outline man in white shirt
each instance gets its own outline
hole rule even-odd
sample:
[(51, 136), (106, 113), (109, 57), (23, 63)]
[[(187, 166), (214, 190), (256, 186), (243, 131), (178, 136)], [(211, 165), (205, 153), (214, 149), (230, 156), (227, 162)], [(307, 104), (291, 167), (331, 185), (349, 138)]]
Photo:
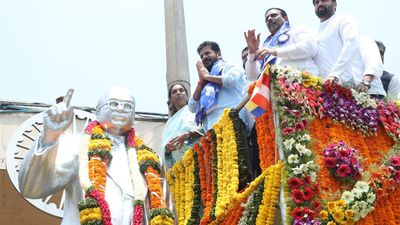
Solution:
[(291, 27), (286, 13), (283, 9), (277, 8), (269, 8), (265, 14), (265, 22), (269, 31), (271, 33), (264, 42), (261, 48), (259, 48), (260, 42), (260, 34), (256, 35), (254, 29), (248, 30), (244, 34), (249, 50), (248, 59), (245, 68), (249, 80), (256, 80), (262, 70), (266, 65), (275, 63), (277, 64), (290, 66), (299, 70), (306, 70), (315, 75), (320, 74), (317, 66), (312, 59), (316, 54), (316, 42), (312, 33), (308, 28), (302, 27)]
[(362, 60), (358, 60), (358, 55), (352, 62), (352, 66), (354, 83), (358, 84), (356, 88), (360, 91), (369, 92), (370, 96), (374, 98), (383, 99), (386, 95), (381, 79), (380, 79), (383, 72), (383, 66), (378, 47), (377, 46), (372, 38), (365, 36), (360, 36), (360, 43), (359, 54)]
[[(321, 23), (317, 35), (317, 50), (318, 52), (314, 59), (319, 68), (321, 77), (331, 80), (339, 80), (346, 82), (353, 79), (351, 64), (352, 60), (354, 60), (359, 50), (359, 31), (356, 22), (351, 17), (340, 15), (335, 15), (336, 7), (337, 5), (336, 0), (313, 0), (313, 4), (315, 9), (315, 12)], [(370, 82), (369, 78), (367, 76), (366, 81)], [(359, 57), (358, 60), (362, 60)]]
[(314, 59), (320, 70), (321, 77), (328, 80), (338, 80), (344, 83), (349, 83), (355, 85), (358, 90), (367, 92), (373, 95), (373, 97), (381, 98), (385, 95), (382, 84), (379, 79), (373, 79), (376, 77), (380, 77), (382, 68), (380, 60), (376, 56), (376, 48), (373, 47), (368, 39), (364, 38), (360, 47), (360, 35), (357, 24), (351, 17), (342, 15), (335, 15), (337, 4), (336, 0), (313, 0), (315, 12), (321, 23), (317, 35), (317, 46), (318, 52)]
[[(381, 79), (382, 83), (387, 95), (387, 98), (391, 100), (395, 100), (399, 99), (400, 91), (400, 80), (399, 76), (396, 75), (388, 72), (384, 70), (382, 74)], [(378, 47), (382, 61), (383, 64), (384, 62), (384, 56), (386, 48), (384, 44), (380, 41), (375, 41)]]

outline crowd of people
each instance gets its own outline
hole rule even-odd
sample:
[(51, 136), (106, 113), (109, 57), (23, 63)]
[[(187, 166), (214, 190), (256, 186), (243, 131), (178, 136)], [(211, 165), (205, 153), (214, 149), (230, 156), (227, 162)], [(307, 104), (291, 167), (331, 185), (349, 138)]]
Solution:
[[(268, 64), (288, 65), (299, 70), (305, 70), (328, 81), (351, 84), (359, 91), (369, 93), (372, 98), (382, 99), (386, 97), (392, 99), (398, 98), (400, 88), (400, 80), (397, 76), (383, 70), (385, 47), (381, 41), (375, 41), (369, 37), (361, 35), (356, 23), (350, 16), (336, 15), (337, 0), (313, 0), (316, 15), (321, 22), (316, 36), (308, 28), (300, 26), (292, 26), (285, 10), (278, 8), (271, 8), (265, 11), (265, 23), (270, 34), (261, 44), (260, 35), (253, 28), (243, 33), (247, 44), (242, 53), (243, 66), (222, 59), (222, 52), (217, 42), (205, 41), (196, 48), (200, 58), (196, 64), (198, 76), (198, 82), (192, 95), (186, 90), (184, 85), (178, 82), (173, 83), (168, 89), (168, 107), (170, 116), (164, 129), (161, 150), (161, 165), (168, 170), (180, 160), (193, 143), (219, 120), (225, 108), (234, 108), (247, 94), (247, 87), (250, 81), (257, 80), (261, 73)], [(41, 198), (55, 193), (62, 188), (66, 189), (65, 212), (62, 224), (80, 224), (77, 204), (85, 196), (80, 184), (84, 182), (79, 173), (79, 151), (82, 147), (82, 139), (78, 136), (65, 135), (64, 131), (69, 127), (72, 121), (72, 108), (68, 105), (73, 93), (69, 93), (66, 97), (44, 113), (44, 130), (24, 161), (19, 176), (19, 186), (22, 193), (29, 198)], [(135, 108), (135, 102), (128, 90), (115, 88), (108, 91), (99, 101), (97, 108), (98, 123), (112, 143), (106, 176), (104, 197), (110, 211), (112, 224), (132, 225), (135, 198), (138, 183), (141, 179), (132, 174), (140, 174), (138, 166), (129, 160), (127, 150), (132, 132)], [(248, 136), (254, 135), (254, 118), (244, 107), (238, 114), (244, 122)], [(249, 143), (257, 144), (254, 140)], [(99, 138), (92, 135), (92, 139)]]

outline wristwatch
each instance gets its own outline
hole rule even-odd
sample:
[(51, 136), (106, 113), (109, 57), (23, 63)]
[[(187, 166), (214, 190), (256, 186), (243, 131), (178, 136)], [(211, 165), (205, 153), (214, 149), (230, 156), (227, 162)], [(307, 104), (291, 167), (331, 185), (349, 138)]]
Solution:
[(369, 89), (370, 87), (370, 81), (362, 80), (362, 84), (368, 87)]

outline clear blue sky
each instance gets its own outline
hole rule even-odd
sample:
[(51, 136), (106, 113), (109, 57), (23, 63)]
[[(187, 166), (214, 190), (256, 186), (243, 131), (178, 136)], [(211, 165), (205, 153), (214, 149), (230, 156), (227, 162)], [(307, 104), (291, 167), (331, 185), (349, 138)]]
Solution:
[[(78, 106), (95, 106), (98, 98), (105, 90), (114, 85), (123, 85), (129, 88), (136, 98), (138, 111), (166, 113), (166, 65), (164, 17), (164, 5), (162, 0), (14, 0), (0, 0), (0, 74), (1, 78), (0, 93), (0, 100), (53, 103), (55, 96), (63, 95), (69, 87), (75, 87), (75, 94), (71, 103)], [(240, 53), (245, 45), (243, 34), (247, 29), (254, 28), (265, 37), (268, 33), (264, 23), (264, 11), (271, 7), (279, 7), (286, 10), (292, 25), (305, 25), (316, 31), (319, 21), (315, 15), (311, 0), (252, 0), (240, 1), (218, 0), (204, 0), (200, 1), (184, 0), (186, 30), (191, 78), (192, 86), (197, 83), (195, 64), (198, 59), (196, 49), (198, 44), (205, 40), (212, 40), (220, 44), (222, 55), (226, 60), (241, 63)], [(393, 73), (400, 74), (400, 68), (396, 62), (400, 57), (396, 15), (400, 7), (399, 0), (338, 0), (338, 13), (351, 15), (358, 21), (361, 32), (384, 42), (386, 46), (385, 69)]]

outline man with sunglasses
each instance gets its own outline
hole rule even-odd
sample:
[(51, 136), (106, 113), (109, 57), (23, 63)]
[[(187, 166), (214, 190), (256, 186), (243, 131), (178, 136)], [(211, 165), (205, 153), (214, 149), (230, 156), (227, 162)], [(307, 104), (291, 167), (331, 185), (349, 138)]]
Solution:
[[(88, 164), (88, 160), (85, 161), (85, 154), (79, 153), (91, 147), (85, 147), (85, 140), (82, 136), (65, 132), (71, 124), (73, 119), (73, 107), (69, 105), (73, 92), (72, 88), (62, 101), (46, 110), (43, 117), (43, 131), (24, 159), (19, 175), (19, 187), (22, 194), (30, 198), (42, 198), (56, 193), (60, 190), (65, 189), (64, 216), (61, 225), (79, 225), (82, 211), (78, 211), (78, 203), (84, 196), (84, 175), (81, 171), (83, 166)], [(131, 163), (137, 163), (132, 157), (128, 158), (128, 135), (132, 135), (135, 111), (135, 100), (126, 88), (114, 87), (109, 90), (99, 100), (97, 106), (97, 128), (85, 128), (85, 133), (90, 129), (101, 129), (107, 140), (112, 140), (109, 162), (106, 168), (106, 181), (104, 189), (104, 199), (108, 204), (112, 225), (132, 225), (133, 217), (135, 196), (139, 195), (134, 191), (141, 187), (145, 194), (147, 189), (144, 179), (140, 176), (133, 182), (133, 174), (140, 174), (139, 166)], [(99, 142), (99, 155), (102, 148), (106, 148), (104, 142)], [(98, 133), (92, 133), (90, 138), (99, 139)], [(144, 216), (143, 224), (147, 224), (147, 220)]]
[(315, 75), (320, 74), (317, 66), (312, 59), (317, 53), (316, 46), (316, 42), (310, 29), (303, 27), (292, 27), (289, 22), (287, 14), (283, 9), (277, 8), (269, 8), (265, 14), (265, 22), (267, 27), (271, 34), (265, 40), (260, 48), (260, 34), (256, 34), (255, 29), (251, 29), (244, 33), (247, 44), (249, 50), (248, 59), (245, 66), (247, 76), (251, 80), (256, 80), (267, 64), (274, 64), (287, 65), (300, 70), (306, 70)]

